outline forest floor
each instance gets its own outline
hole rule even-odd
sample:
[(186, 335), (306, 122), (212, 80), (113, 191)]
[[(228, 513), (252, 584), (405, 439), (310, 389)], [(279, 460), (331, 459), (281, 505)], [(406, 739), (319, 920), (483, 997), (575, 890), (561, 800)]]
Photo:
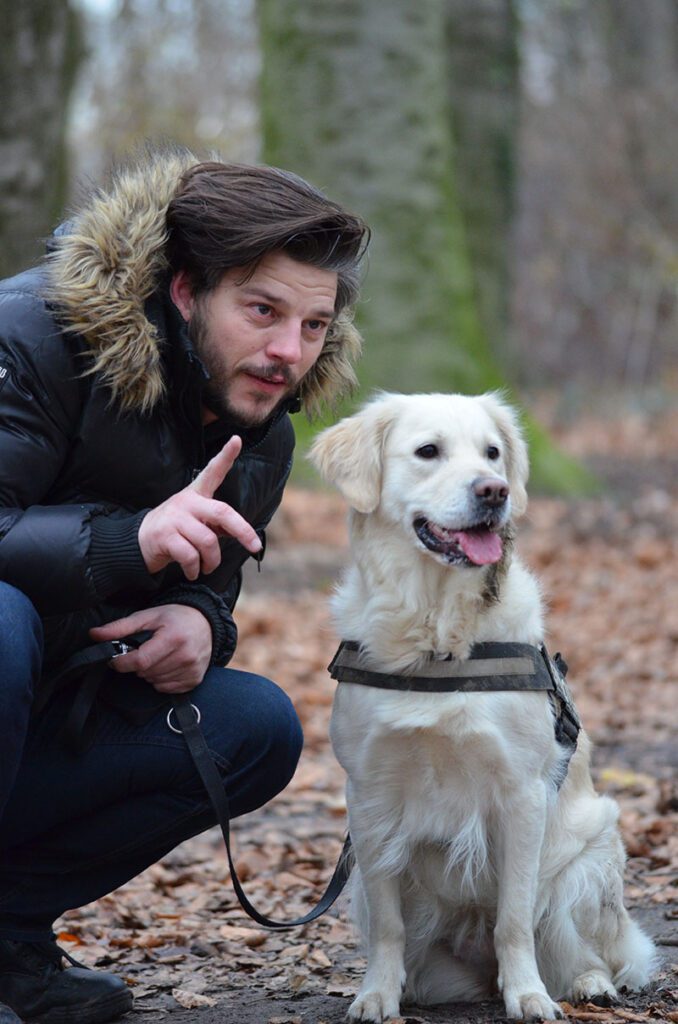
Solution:
[[(578, 708), (595, 745), (594, 770), (597, 787), (618, 799), (628, 858), (626, 896), (633, 913), (657, 940), (663, 968), (649, 993), (625, 997), (618, 1007), (566, 1006), (571, 1019), (600, 1023), (678, 1021), (678, 980), (675, 964), (678, 941), (678, 806), (676, 734), (678, 615), (678, 412), (658, 413), (629, 412), (622, 417), (587, 416), (556, 432), (562, 447), (581, 458), (597, 472), (606, 489), (600, 498), (574, 501), (534, 498), (517, 537), (520, 554), (541, 578), (549, 606), (549, 648), (564, 651)], [(343, 899), (320, 921), (289, 933), (267, 933), (245, 918), (234, 897), (219, 832), (213, 830), (189, 842), (118, 891), (86, 908), (66, 914), (59, 924), (61, 944), (84, 963), (110, 968), (127, 979), (136, 997), (130, 1024), (337, 1024), (343, 1019), (364, 967)], [(293, 784), (268, 806), (233, 825), (236, 865), (256, 906), (275, 917), (300, 916), (318, 899), (340, 850), (345, 824), (343, 778), (326, 738), (334, 685), (325, 669), (337, 645), (325, 600), (348, 554), (342, 501), (327, 493), (289, 489), (271, 533), (262, 573), (248, 575), (236, 616), (241, 637), (235, 665), (275, 678), (293, 698), (305, 729), (306, 746)], [(403, 1011), (405, 1022), (475, 1024), (504, 1020), (500, 1002)]]

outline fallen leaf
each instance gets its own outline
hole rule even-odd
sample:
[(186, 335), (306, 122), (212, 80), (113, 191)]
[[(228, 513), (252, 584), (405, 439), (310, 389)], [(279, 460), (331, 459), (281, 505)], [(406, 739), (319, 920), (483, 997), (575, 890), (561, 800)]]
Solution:
[(189, 1009), (204, 1007), (212, 1007), (217, 1005), (217, 1000), (211, 997), (207, 996), (184, 989), (174, 988), (171, 993), (176, 1002), (184, 1008)]

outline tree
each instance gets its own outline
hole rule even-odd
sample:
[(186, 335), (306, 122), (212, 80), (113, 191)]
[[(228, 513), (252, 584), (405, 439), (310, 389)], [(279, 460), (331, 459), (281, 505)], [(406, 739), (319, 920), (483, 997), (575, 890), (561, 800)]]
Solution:
[[(462, 162), (456, 157), (450, 94), (448, 27), (454, 5), (437, 0), (415, 5), (406, 0), (392, 0), (387, 7), (367, 0), (353, 0), (345, 4), (315, 3), (310, 0), (259, 0), (259, 12), (263, 53), (262, 116), (265, 159), (298, 171), (363, 215), (373, 229), (373, 244), (359, 321), (368, 341), (360, 375), (365, 386), (406, 390), (456, 390), (473, 392), (500, 387), (504, 380), (492, 353), (480, 305), (463, 205)], [(583, 482), (578, 468), (556, 453), (542, 433), (532, 427), (533, 457), (542, 483), (560, 489)], [(464, 3), (456, 11), (468, 18), (473, 11)]]
[(525, 379), (532, 384), (567, 384), (591, 392), (641, 388), (665, 379), (670, 388), (678, 367), (678, 295), (678, 193), (674, 185), (678, 152), (678, 5), (672, 0), (640, 4), (633, 0), (573, 0), (545, 3), (541, 0), (521, 0), (521, 46), (523, 69), (521, 164), (514, 306), (516, 356), (522, 357)]
[(117, 6), (104, 10), (89, 9), (87, 23), (92, 59), (84, 66), (78, 92), (77, 116), (73, 127), (78, 173), (98, 180), (110, 167), (149, 141), (161, 144), (165, 140), (181, 143), (204, 157), (217, 150), (224, 159), (252, 161), (258, 156), (258, 124), (254, 94), (258, 69), (258, 56), (252, 0), (123, 0)]
[(514, 0), (444, 0), (446, 63), (460, 201), (480, 315), (495, 356), (506, 370), (510, 367), (505, 340), (509, 324), (510, 295), (512, 286), (511, 234), (515, 210), (516, 178), (520, 101), (519, 55), (519, 26)]
[(67, 177), (65, 130), (68, 102), (81, 50), (77, 17), (67, 0), (26, 0), (20, 3), (4, 2), (3, 7), (3, 29), (0, 39), (0, 207), (0, 277), (16, 272), (32, 262), (43, 250), (41, 238), (51, 230), (64, 200)]

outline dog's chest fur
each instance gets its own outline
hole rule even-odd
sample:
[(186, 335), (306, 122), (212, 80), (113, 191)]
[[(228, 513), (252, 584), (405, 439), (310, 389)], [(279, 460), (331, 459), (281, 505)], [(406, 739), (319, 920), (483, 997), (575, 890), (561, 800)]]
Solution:
[(493, 844), (493, 830), (525, 772), (540, 774), (555, 771), (562, 755), (554, 741), (551, 714), (543, 694), (420, 694), (380, 691), (353, 684), (339, 684), (330, 729), (336, 755), (349, 776), (349, 805), (366, 816), (372, 836), (383, 852), (383, 867), (403, 869), (415, 844), (444, 850), (444, 870), (463, 860), (463, 872), (486, 866)]

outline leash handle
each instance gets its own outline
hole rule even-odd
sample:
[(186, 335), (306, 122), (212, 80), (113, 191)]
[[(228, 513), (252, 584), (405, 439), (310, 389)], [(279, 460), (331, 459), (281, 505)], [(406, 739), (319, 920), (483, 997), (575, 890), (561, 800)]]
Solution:
[(209, 751), (196, 714), (190, 702), (190, 694), (182, 694), (172, 697), (174, 713), (197, 771), (204, 785), (211, 802), (223, 835), (233, 888), (241, 906), (252, 919), (264, 927), (275, 930), (283, 930), (307, 924), (323, 915), (334, 903), (346, 884), (352, 867), (352, 849), (350, 835), (347, 836), (335, 870), (325, 892), (315, 907), (306, 915), (287, 922), (272, 919), (261, 913), (253, 906), (246, 895), (238, 878), (230, 847), (230, 811), (222, 777)]

